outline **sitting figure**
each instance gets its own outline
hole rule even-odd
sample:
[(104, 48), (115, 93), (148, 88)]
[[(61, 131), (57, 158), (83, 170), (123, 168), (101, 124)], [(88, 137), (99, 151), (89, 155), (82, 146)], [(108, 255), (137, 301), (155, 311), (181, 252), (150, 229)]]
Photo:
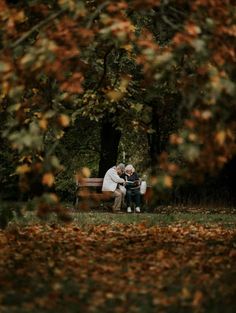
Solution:
[(135, 206), (135, 212), (140, 213), (140, 205), (141, 201), (140, 190), (140, 180), (138, 175), (135, 171), (134, 167), (130, 164), (125, 167), (125, 173), (121, 175), (122, 179), (123, 177), (125, 181), (126, 192), (127, 210), (128, 214), (132, 212), (131, 207), (132, 198), (134, 198)]
[(105, 194), (109, 194), (114, 198), (113, 211), (115, 213), (120, 213), (123, 202), (124, 197), (124, 193), (119, 189), (119, 184), (121, 184), (126, 183), (124, 179), (120, 177), (122, 173), (124, 173), (125, 168), (124, 164), (121, 163), (116, 166), (114, 166), (107, 171), (104, 178), (102, 188), (103, 193)]

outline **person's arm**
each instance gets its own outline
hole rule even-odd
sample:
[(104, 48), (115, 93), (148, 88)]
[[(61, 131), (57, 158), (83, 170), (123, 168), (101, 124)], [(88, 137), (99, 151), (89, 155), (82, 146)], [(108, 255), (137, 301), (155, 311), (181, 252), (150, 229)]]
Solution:
[(114, 171), (112, 171), (110, 172), (110, 176), (113, 181), (117, 183), (123, 183), (126, 181), (118, 175), (115, 169)]

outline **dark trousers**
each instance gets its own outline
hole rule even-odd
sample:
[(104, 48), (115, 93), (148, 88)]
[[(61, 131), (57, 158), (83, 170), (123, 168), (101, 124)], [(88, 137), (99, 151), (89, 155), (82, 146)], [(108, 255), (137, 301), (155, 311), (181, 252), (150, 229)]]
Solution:
[(139, 189), (129, 190), (129, 188), (126, 192), (126, 199), (128, 208), (130, 206), (131, 206), (132, 199), (134, 199), (134, 200), (136, 207), (140, 207), (141, 201), (140, 191)]

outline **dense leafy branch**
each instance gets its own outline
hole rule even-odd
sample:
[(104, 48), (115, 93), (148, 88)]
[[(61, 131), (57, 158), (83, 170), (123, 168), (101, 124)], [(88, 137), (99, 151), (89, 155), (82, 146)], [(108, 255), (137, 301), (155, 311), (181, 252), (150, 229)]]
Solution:
[(14, 48), (21, 44), (28, 38), (36, 31), (40, 31), (43, 27), (48, 25), (49, 23), (50, 22), (58, 17), (67, 10), (65, 9), (67, 8), (63, 8), (59, 10), (59, 11), (52, 14), (42, 21), (38, 23), (38, 24), (34, 26), (27, 32), (14, 42), (10, 45), (10, 48)]

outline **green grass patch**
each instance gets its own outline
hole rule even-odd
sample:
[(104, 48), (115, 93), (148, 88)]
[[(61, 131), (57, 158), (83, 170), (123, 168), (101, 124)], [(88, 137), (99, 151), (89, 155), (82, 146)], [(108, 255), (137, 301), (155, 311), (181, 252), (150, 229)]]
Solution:
[[(149, 227), (157, 225), (164, 226), (178, 223), (179, 224), (193, 223), (197, 223), (205, 225), (216, 225), (228, 228), (235, 227), (236, 223), (236, 214), (226, 214), (218, 213), (212, 214), (190, 213), (177, 213), (169, 214), (147, 213), (136, 214), (134, 213), (129, 214), (125, 213), (121, 214), (115, 214), (104, 212), (105, 213), (97, 212), (81, 212), (77, 213), (71, 213), (72, 217), (72, 222), (78, 226), (83, 228), (89, 225), (112, 224), (136, 224), (145, 223), (146, 226)], [(38, 218), (33, 212), (27, 212), (24, 216), (19, 218), (15, 217), (10, 224), (17, 224), (21, 225), (36, 224), (40, 223), (44, 224), (58, 223), (62, 223), (55, 214), (51, 214), (43, 220)]]

